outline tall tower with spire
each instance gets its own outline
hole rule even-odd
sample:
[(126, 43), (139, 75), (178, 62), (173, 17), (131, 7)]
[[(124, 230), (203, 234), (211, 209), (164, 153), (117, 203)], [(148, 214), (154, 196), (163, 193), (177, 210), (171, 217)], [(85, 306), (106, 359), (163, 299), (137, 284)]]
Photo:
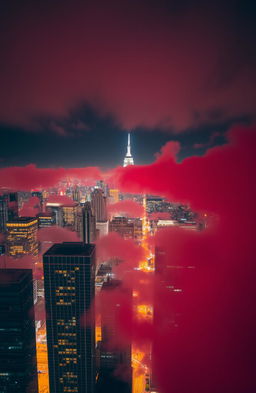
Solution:
[(128, 137), (127, 152), (125, 158), (124, 157), (123, 167), (125, 167), (129, 165), (134, 165), (134, 161), (132, 156), (131, 154), (130, 137), (130, 133), (128, 133)]

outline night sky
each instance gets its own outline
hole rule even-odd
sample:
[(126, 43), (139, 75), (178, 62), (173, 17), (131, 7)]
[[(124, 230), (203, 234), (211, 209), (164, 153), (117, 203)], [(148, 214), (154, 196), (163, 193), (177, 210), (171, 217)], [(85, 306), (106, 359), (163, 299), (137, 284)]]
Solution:
[(206, 2), (202, 1), (92, 1), (46, 1), (42, 2), (26, 1), (1, 1), (0, 12), (1, 24), (0, 45), (1, 52), (0, 75), (0, 167), (33, 163), (40, 167), (62, 166), (67, 167), (98, 166), (105, 168), (114, 167), (121, 164), (126, 150), (127, 131), (132, 129), (132, 151), (136, 164), (152, 163), (155, 155), (168, 140), (181, 141), (180, 159), (193, 154), (200, 155), (208, 148), (225, 142), (225, 134), (230, 127), (239, 124), (250, 125), (255, 118), (255, 3), (247, 1)]

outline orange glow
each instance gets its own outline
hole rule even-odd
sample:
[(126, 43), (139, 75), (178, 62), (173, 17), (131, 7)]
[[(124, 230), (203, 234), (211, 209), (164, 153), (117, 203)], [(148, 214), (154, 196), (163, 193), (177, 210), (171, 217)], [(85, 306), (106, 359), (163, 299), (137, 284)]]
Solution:
[(143, 319), (152, 320), (153, 314), (153, 310), (151, 305), (137, 305), (137, 312), (138, 318)]
[[(142, 362), (146, 353), (148, 356), (151, 352), (151, 347), (150, 343), (145, 343), (144, 348), (144, 352), (139, 348), (134, 345), (132, 347), (132, 356), (133, 378), (133, 393), (144, 393), (146, 386), (146, 375), (149, 375), (150, 373), (149, 367)], [(139, 269), (147, 273), (154, 272), (154, 255), (151, 250), (148, 243), (148, 238), (150, 235), (150, 228), (147, 217), (146, 212), (146, 196), (144, 196), (143, 201), (144, 213), (142, 219), (142, 233), (143, 233), (141, 245), (145, 251), (145, 260), (139, 262)], [(137, 291), (133, 291), (133, 297), (135, 302), (134, 307), (135, 312), (138, 319), (148, 320), (152, 321), (153, 315), (153, 306), (149, 304), (136, 304), (139, 300), (139, 294)], [(140, 284), (145, 284), (146, 286), (148, 280), (142, 279), (144, 280), (140, 280)]]
[(36, 341), (37, 353), (37, 359), (38, 379), (38, 383), (39, 393), (49, 393), (48, 364), (47, 348), (46, 339), (46, 332), (45, 328), (40, 328), (37, 333)]
[(147, 366), (143, 364), (144, 353), (141, 349), (134, 346), (132, 348), (132, 357), (133, 377), (133, 393), (143, 393), (145, 388), (145, 376), (148, 372), (148, 368)]
[(98, 326), (96, 325), (95, 329), (95, 333), (96, 343), (100, 341), (101, 341), (102, 337), (101, 331), (101, 327), (99, 324)]

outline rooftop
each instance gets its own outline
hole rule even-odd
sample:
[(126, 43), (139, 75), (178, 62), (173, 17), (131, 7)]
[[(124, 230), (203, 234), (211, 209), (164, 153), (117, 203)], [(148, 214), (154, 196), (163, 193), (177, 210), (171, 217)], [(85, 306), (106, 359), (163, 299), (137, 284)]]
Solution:
[(49, 256), (53, 255), (60, 256), (67, 256), (65, 255), (74, 256), (90, 256), (95, 248), (95, 244), (85, 244), (81, 242), (64, 242), (59, 244), (55, 244), (43, 255), (45, 256)]
[(35, 217), (19, 217), (14, 219), (13, 219), (7, 222), (7, 226), (9, 224), (16, 224), (14, 223), (25, 224), (30, 223), (34, 221), (37, 221), (37, 218)]

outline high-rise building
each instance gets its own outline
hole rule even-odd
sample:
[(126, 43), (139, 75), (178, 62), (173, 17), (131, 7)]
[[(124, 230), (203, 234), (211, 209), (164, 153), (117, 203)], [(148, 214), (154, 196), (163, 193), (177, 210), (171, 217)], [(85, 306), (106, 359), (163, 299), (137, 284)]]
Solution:
[(81, 198), (81, 194), (80, 190), (78, 186), (76, 186), (72, 191), (72, 199), (77, 202), (79, 203)]
[(86, 202), (80, 212), (78, 213), (77, 218), (77, 231), (79, 234), (81, 240), (85, 243), (91, 243), (95, 242), (96, 238), (96, 220), (94, 215), (93, 215), (91, 206), (90, 202)]
[(134, 165), (134, 161), (132, 156), (131, 153), (130, 137), (130, 133), (128, 133), (128, 137), (127, 152), (125, 158), (124, 157), (123, 167), (125, 167), (129, 165)]
[(0, 233), (6, 232), (5, 231), (5, 225), (8, 220), (8, 204), (7, 199), (5, 195), (1, 195), (0, 198)]
[[(94, 315), (90, 308), (94, 299), (95, 283), (95, 246), (91, 244), (77, 243), (69, 243), (55, 244), (43, 255), (44, 272), (47, 336), (50, 393), (74, 392), (79, 393), (93, 393), (95, 384), (95, 328)], [(90, 309), (90, 317), (88, 314)]]
[(98, 188), (96, 188), (91, 194), (91, 205), (93, 210), (93, 214), (94, 214), (96, 218), (96, 222), (103, 222), (107, 221), (107, 199), (102, 189)]
[(6, 223), (7, 236), (6, 241), (6, 249), (7, 255), (15, 257), (21, 257), (25, 255), (29, 255), (38, 256), (38, 242), (37, 238), (38, 224), (38, 220), (33, 217), (21, 217)]
[(36, 351), (35, 324), (33, 301), (33, 291), (32, 270), (28, 269), (1, 269), (0, 272), (0, 370), (0, 392), (7, 393), (38, 393), (37, 374)]

